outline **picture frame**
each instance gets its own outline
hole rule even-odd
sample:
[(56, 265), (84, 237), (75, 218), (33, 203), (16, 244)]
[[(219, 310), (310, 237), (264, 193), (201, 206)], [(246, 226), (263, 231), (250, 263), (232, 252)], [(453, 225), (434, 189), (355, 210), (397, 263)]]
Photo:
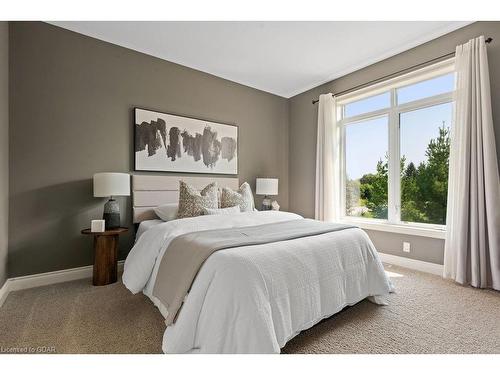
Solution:
[(139, 107), (134, 107), (134, 170), (152, 172), (170, 172), (204, 174), (213, 174), (238, 175), (238, 151), (239, 142), (238, 137), (239, 129), (237, 125), (229, 124), (152, 110)]

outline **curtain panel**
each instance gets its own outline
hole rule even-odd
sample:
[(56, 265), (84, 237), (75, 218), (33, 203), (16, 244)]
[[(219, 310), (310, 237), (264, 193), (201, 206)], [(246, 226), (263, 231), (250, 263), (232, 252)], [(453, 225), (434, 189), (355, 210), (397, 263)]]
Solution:
[(447, 230), (445, 244), (444, 277), (450, 278), (462, 284), (469, 284), (475, 287), (500, 289), (500, 185), (491, 104), (489, 73), (485, 40), (483, 36), (471, 40), (467, 43), (456, 47), (456, 96), (453, 122), (451, 132), (451, 137), (447, 210)]
[(315, 204), (315, 219), (326, 221), (338, 221), (340, 213), (340, 193), (339, 189), (340, 185), (339, 138), (339, 130), (336, 119), (336, 99), (330, 94), (320, 95), (319, 99), (318, 114), (317, 139), (316, 158)]

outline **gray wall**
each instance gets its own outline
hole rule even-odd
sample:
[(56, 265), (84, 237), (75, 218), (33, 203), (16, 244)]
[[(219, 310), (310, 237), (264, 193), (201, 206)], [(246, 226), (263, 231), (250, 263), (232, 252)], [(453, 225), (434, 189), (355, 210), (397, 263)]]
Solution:
[[(341, 91), (445, 54), (455, 50), (456, 45), (461, 44), (472, 38), (482, 34), (486, 37), (493, 37), (493, 42), (488, 47), (488, 53), (492, 94), (493, 115), (495, 122), (497, 149), (500, 149), (500, 22), (478, 22), (388, 59), (305, 92), (290, 99), (290, 141), (289, 178), (290, 210), (310, 217), (314, 216), (315, 153), (316, 148), (317, 106), (311, 104), (311, 99), (317, 99), (320, 94)], [(443, 264), (444, 244), (443, 240), (395, 234), (384, 232), (367, 231), (379, 251), (426, 261)], [(408, 254), (402, 252), (402, 241), (410, 241), (412, 248), (412, 252)]]
[(8, 137), (9, 104), (8, 95), (8, 75), (9, 71), (8, 56), (8, 22), (0, 22), (0, 288), (2, 287), (7, 277), (7, 263), (8, 229), (8, 194), (9, 174), (8, 170), (9, 166), (8, 157), (9, 148)]
[[(10, 22), (10, 29), (10, 192), (9, 273), (11, 277), (92, 264), (91, 239), (80, 235), (80, 230), (89, 226), (90, 220), (101, 216), (104, 200), (92, 197), (92, 174), (102, 171), (129, 172), (133, 167), (133, 131), (132, 107), (139, 106), (226, 123), (236, 123), (239, 127), (239, 177), (241, 182), (248, 181), (253, 185), (256, 176), (277, 176), (280, 180), (279, 202), (285, 211), (288, 207), (288, 103), (285, 99), (130, 50), (39, 22)], [(126, 213), (123, 224), (131, 226), (130, 199), (120, 199), (122, 212)], [(133, 238), (131, 234), (121, 240), (120, 258), (124, 259), (131, 246)]]

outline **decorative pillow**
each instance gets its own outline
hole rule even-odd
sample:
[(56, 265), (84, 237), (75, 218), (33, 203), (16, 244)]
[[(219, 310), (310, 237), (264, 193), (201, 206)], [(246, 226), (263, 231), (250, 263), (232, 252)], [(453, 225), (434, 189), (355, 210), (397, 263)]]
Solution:
[(217, 190), (217, 186), (216, 182), (213, 182), (208, 185), (199, 193), (194, 187), (180, 180), (179, 197), (179, 204), (177, 218), (182, 218), (199, 216), (204, 214), (204, 208), (211, 208), (215, 209), (218, 208)]
[(168, 203), (170, 204), (165, 204), (154, 208), (154, 211), (159, 218), (164, 221), (169, 221), (173, 220), (177, 218), (178, 207), (178, 203)]
[(230, 215), (238, 213), (242, 212), (241, 211), (240, 206), (237, 205), (237, 206), (225, 208), (215, 209), (205, 208), (203, 212), (207, 215)]
[(238, 204), (242, 212), (253, 211), (254, 207), (254, 200), (252, 192), (250, 185), (245, 181), (240, 187), (238, 191), (234, 191), (231, 189), (226, 187), (222, 189), (221, 196), (221, 208), (233, 207)]

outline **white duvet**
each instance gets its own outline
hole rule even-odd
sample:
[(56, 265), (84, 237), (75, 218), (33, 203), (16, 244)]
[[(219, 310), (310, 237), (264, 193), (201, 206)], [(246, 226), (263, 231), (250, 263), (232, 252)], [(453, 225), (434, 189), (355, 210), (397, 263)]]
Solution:
[[(375, 249), (365, 232), (357, 228), (280, 242), (221, 250), (212, 254), (202, 267), (196, 278), (174, 325), (167, 327), (163, 338), (163, 351), (167, 353), (279, 353), (281, 348), (294, 336), (325, 318), (367, 297), (376, 303), (383, 304), (388, 293), (392, 291), (392, 284), (388, 279)], [(166, 317), (166, 309), (152, 294), (160, 261), (171, 240), (179, 235), (193, 231), (257, 225), (288, 220), (301, 220), (301, 216), (287, 212), (265, 211), (222, 216), (203, 216), (165, 222), (151, 227), (142, 234), (127, 257), (124, 268), (123, 282), (132, 293), (144, 292)]]

